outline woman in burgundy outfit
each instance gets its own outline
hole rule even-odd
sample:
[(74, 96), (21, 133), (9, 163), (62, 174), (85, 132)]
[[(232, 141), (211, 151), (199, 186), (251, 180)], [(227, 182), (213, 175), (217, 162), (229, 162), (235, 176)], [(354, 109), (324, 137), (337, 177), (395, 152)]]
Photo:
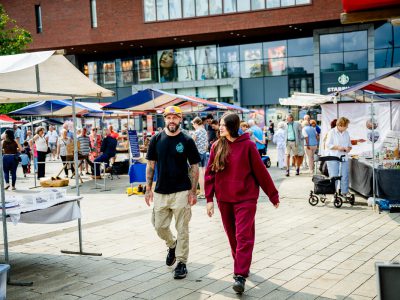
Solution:
[(244, 293), (246, 278), (249, 273), (255, 237), (255, 217), (260, 185), (274, 206), (278, 209), (279, 203), (279, 196), (272, 179), (262, 161), (254, 143), (250, 139), (248, 133), (239, 136), (238, 132), (240, 124), (240, 120), (237, 114), (229, 113), (222, 116), (220, 123), (220, 138), (213, 144), (210, 154), (210, 158), (205, 175), (205, 188), (207, 203), (207, 213), (210, 218), (214, 213), (214, 207), (213, 198), (216, 197), (225, 231), (228, 237), (234, 261), (234, 280), (233, 289), (238, 293)]

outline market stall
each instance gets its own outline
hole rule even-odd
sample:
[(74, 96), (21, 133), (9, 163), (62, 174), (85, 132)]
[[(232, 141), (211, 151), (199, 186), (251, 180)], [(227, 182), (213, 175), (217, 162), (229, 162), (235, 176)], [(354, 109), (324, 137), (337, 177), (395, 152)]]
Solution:
[[(72, 98), (72, 112), (75, 128), (76, 126), (75, 98), (79, 98), (96, 97), (96, 98), (113, 96), (113, 92), (99, 86), (86, 77), (59, 52), (53, 51), (44, 51), (21, 54), (0, 56), (0, 103), (30, 102), (34, 102), (42, 100), (47, 100)], [(8, 242), (6, 216), (7, 217), (6, 209), (3, 172), (2, 155), (0, 150), (0, 192), (2, 207), (2, 216), (5, 262), (9, 264)], [(79, 252), (68, 251), (65, 253), (86, 254), (99, 255), (95, 253), (83, 253), (82, 240), (81, 219), (78, 217)], [(76, 134), (74, 131), (74, 159), (76, 170), (78, 165)], [(78, 178), (76, 175), (76, 193), (79, 198), (79, 187)]]

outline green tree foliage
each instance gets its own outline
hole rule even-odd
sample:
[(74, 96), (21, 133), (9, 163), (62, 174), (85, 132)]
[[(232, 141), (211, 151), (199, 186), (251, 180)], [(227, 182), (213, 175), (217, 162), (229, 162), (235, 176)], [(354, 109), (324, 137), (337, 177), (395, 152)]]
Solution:
[(10, 18), (7, 14), (3, 6), (0, 3), (0, 55), (5, 55), (16, 54), (20, 53), (25, 50), (28, 44), (32, 42), (32, 37), (30, 33), (24, 29), (17, 26), (16, 21)]
[[(24, 29), (17, 26), (16, 21), (10, 18), (7, 14), (3, 6), (0, 3), (0, 55), (6, 55), (17, 54), (23, 52), (26, 48), (28, 44), (32, 42), (32, 37), (30, 33)], [(13, 103), (11, 104), (0, 104), (0, 114), (6, 114), (9, 112), (27, 105), (23, 103)]]

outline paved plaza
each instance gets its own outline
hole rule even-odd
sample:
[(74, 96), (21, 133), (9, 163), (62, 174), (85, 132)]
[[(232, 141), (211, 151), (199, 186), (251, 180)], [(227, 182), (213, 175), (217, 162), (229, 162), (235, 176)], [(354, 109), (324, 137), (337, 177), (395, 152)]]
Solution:
[[(280, 299), (376, 299), (375, 261), (400, 260), (400, 214), (377, 213), (366, 205), (366, 200), (357, 197), (355, 207), (345, 204), (339, 210), (330, 203), (313, 207), (308, 204), (308, 195), (312, 185), (310, 175), (284, 177), (282, 171), (273, 166), (269, 169), (279, 188), (282, 204), (277, 210), (270, 204), (264, 194), (260, 197), (256, 219), (256, 241), (250, 275), (247, 281), (245, 295), (237, 296), (231, 288), (233, 263), (218, 210), (212, 219), (206, 217), (205, 200), (201, 200), (192, 210), (193, 214), (190, 226), (190, 252), (188, 266), (188, 278), (176, 281), (172, 277), (173, 267), (165, 266), (166, 247), (156, 234), (150, 222), (151, 210), (145, 205), (143, 196), (127, 196), (124, 191), (128, 185), (127, 176), (107, 181), (111, 191), (94, 190), (94, 182), (87, 179), (81, 187), (84, 252), (101, 252), (103, 256), (78, 256), (59, 253), (61, 249), (78, 250), (77, 221), (55, 225), (7, 224), (10, 243), (11, 275), (14, 281), (35, 281), (32, 287), (7, 286), (7, 299), (80, 299), (84, 300), (107, 299)], [(18, 193), (26, 192), (33, 183), (32, 178), (19, 178), (17, 182)], [(73, 194), (75, 190), (69, 188), (68, 193)]]

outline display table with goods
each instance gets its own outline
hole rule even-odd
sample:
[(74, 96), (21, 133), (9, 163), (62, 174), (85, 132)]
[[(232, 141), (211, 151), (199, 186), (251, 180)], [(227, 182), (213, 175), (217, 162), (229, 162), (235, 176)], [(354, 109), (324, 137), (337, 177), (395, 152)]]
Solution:
[(21, 223), (52, 224), (67, 222), (78, 219), (81, 215), (79, 206), (77, 201), (83, 198), (79, 196), (66, 196), (66, 189), (56, 189), (47, 189), (41, 192), (25, 194), (6, 194), (6, 211), (7, 221), (12, 221), (14, 224)]
[(385, 139), (382, 147), (376, 152), (374, 157), (353, 156), (350, 160), (349, 169), (350, 167), (350, 188), (364, 196), (367, 197), (373, 196), (373, 169), (374, 167), (375, 186), (376, 196), (380, 198), (391, 200), (400, 200), (400, 190), (399, 186), (400, 180), (400, 166), (399, 143), (399, 139), (394, 136), (390, 136)]

